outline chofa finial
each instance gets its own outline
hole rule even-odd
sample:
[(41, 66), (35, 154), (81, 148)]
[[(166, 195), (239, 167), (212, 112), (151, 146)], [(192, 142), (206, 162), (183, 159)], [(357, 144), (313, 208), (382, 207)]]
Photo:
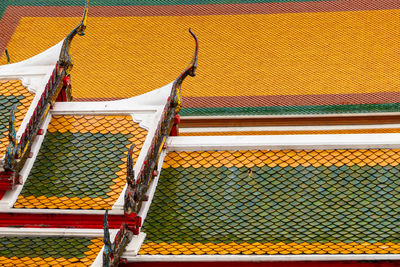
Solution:
[(181, 110), (182, 106), (181, 90), (181, 86), (184, 80), (187, 76), (191, 76), (193, 77), (195, 76), (195, 72), (197, 68), (198, 56), (198, 39), (197, 37), (189, 27), (189, 33), (191, 34), (195, 41), (195, 47), (194, 54), (190, 63), (186, 68), (178, 77), (175, 81), (173, 87), (174, 87), (174, 91), (176, 91), (174, 95), (174, 100), (176, 108), (176, 113), (177, 113)]
[(85, 9), (82, 18), (80, 22), (67, 36), (64, 40), (61, 50), (59, 58), (59, 65), (69, 70), (72, 66), (73, 65), (71, 56), (70, 55), (70, 48), (72, 40), (76, 34), (80, 35), (81, 36), (85, 34), (84, 30), (85, 31), (87, 23), (88, 10), (89, 4), (89, 0), (86, 0)]

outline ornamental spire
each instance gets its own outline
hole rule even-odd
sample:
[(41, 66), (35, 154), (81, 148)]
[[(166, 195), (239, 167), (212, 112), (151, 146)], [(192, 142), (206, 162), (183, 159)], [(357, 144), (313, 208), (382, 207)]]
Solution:
[(72, 59), (70, 53), (70, 48), (72, 40), (76, 34), (80, 35), (81, 36), (85, 34), (84, 31), (86, 29), (88, 12), (89, 2), (89, 0), (86, 0), (85, 8), (84, 13), (80, 22), (67, 36), (64, 40), (61, 50), (59, 60), (59, 65), (63, 67), (68, 70), (72, 69), (73, 64)]

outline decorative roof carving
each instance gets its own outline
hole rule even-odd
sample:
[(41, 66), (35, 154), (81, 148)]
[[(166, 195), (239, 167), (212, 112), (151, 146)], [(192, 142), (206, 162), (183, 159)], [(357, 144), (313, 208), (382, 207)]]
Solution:
[(84, 13), (80, 22), (67, 36), (64, 40), (60, 54), (59, 61), (60, 66), (61, 66), (69, 70), (72, 68), (73, 64), (72, 58), (70, 54), (70, 49), (71, 43), (76, 34), (80, 35), (81, 36), (85, 35), (84, 29), (85, 30), (86, 29), (88, 12), (89, 2), (89, 0), (86, 0), (86, 3)]

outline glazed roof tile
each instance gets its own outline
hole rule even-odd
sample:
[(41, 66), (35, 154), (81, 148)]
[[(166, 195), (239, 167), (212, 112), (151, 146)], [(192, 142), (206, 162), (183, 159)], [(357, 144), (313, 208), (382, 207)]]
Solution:
[[(96, 16), (91, 17), (91, 33), (79, 44), (83, 52), (76, 53), (75, 59), (86, 64), (76, 64), (73, 71), (74, 81), (74, 97), (79, 98), (120, 98), (131, 97), (133, 93), (126, 84), (136, 84), (135, 94), (139, 94), (161, 86), (168, 80), (172, 80), (180, 70), (180, 64), (191, 47), (190, 40), (183, 35), (181, 29), (189, 25), (201, 36), (203, 53), (202, 69), (193, 81), (188, 81), (183, 91), (184, 105), (181, 115), (197, 116), (247, 114), (257, 115), (278, 114), (314, 114), (364, 112), (387, 112), (400, 110), (400, 95), (398, 91), (397, 46), (398, 40), (387, 36), (398, 36), (398, 28), (394, 22), (399, 15), (400, 5), (392, 1), (376, 0), (372, 6), (369, 1), (328, 1), (248, 1), (244, 4), (210, 5), (197, 1), (184, 1), (191, 4), (191, 8), (177, 1), (165, 3), (160, 7), (158, 1), (143, 1), (144, 9), (138, 8), (134, 2), (121, 7), (101, 6), (96, 8)], [(16, 6), (8, 10), (3, 23), (8, 25), (5, 43), (14, 54), (17, 61), (33, 56), (47, 47), (56, 38), (64, 38), (66, 25), (74, 26), (76, 22), (72, 17), (81, 13), (79, 7), (70, 7), (68, 14), (50, 4), (46, 7)], [(109, 46), (115, 47), (111, 61), (109, 55)], [(87, 75), (87, 73), (103, 73), (107, 68), (107, 75)], [(226, 1), (207, 1), (207, 3), (226, 3)], [(48, 34), (44, 36), (42, 32), (44, 25)], [(220, 33), (217, 37), (209, 27)], [(71, 1), (59, 1), (69, 6)], [(115, 5), (114, 1), (107, 1), (107, 5)], [(386, 40), (378, 45), (376, 40)], [(136, 20), (127, 20), (130, 15)], [(0, 58), (5, 63), (5, 54)], [(146, 38), (146, 42), (137, 41)], [(97, 42), (103, 44), (94, 47)], [(166, 43), (169, 49), (163, 49)], [(130, 69), (124, 66), (128, 62)], [(115, 28), (124, 29), (116, 32)]]
[(397, 222), (400, 217), (398, 206), (400, 199), (400, 183), (397, 178), (400, 171), (400, 149), (355, 149), (353, 150), (302, 150), (169, 152), (166, 157), (153, 201), (145, 221), (143, 230), (147, 235), (145, 242), (140, 250), (140, 254), (171, 254), (175, 255), (214, 254), (348, 254), (400, 253), (400, 240), (397, 234)]
[(103, 245), (103, 238), (69, 237), (56, 237), (52, 236), (50, 237), (0, 237), (0, 264), (3, 266), (54, 266), (59, 265), (78, 266), (90, 266), (100, 251)]
[(54, 116), (49, 125), (47, 133), (34, 165), (22, 190), (14, 206), (16, 208), (25, 208), (82, 209), (110, 209), (118, 198), (126, 183), (126, 159), (129, 147), (134, 143), (134, 160), (135, 162), (148, 132), (132, 121), (130, 116), (102, 116)]
[(17, 111), (15, 117), (15, 125), (17, 131), (21, 124), (26, 114), (35, 95), (35, 94), (30, 92), (23, 86), (21, 81), (17, 80), (0, 80), (0, 160), (4, 155), (8, 145), (8, 127), (10, 116), (11, 109), (13, 105), (17, 105)]

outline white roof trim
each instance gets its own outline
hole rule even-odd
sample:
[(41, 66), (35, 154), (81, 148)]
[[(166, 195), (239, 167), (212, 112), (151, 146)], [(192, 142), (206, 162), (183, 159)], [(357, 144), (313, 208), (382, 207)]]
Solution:
[(276, 150), (287, 149), (371, 149), (386, 148), (391, 149), (396, 148), (400, 148), (400, 134), (396, 133), (388, 134), (325, 134), (303, 135), (250, 135), (228, 136), (193, 136), (169, 137), (167, 141), (168, 147), (168, 151), (192, 151), (215, 150), (237, 150), (272, 149)]
[(137, 235), (134, 235), (132, 239), (128, 245), (127, 246), (124, 253), (123, 254), (122, 258), (126, 258), (128, 256), (134, 257), (138, 254), (141, 247), (145, 239), (146, 235), (145, 233), (141, 232)]
[(20, 62), (0, 66), (0, 79), (15, 79), (22, 80), (23, 85), (31, 92), (38, 94), (43, 91), (48, 81), (59, 58), (60, 52), (62, 47), (63, 41), (59, 42), (59, 43), (43, 52), (35, 56)]
[(372, 125), (335, 125), (313, 126), (269, 126), (247, 127), (203, 127), (183, 128), (179, 128), (179, 133), (197, 133), (220, 132), (246, 132), (251, 131), (255, 132), (262, 131), (272, 131), (270, 132), (279, 131), (319, 131), (342, 130), (356, 130), (387, 129), (396, 129), (400, 128), (400, 124), (388, 124), (380, 125), (374, 124)]
[[(82, 229), (60, 228), (20, 228), (0, 227), (0, 236), (25, 236), (23, 237), (30, 236), (28, 237), (37, 236), (59, 236), (80, 237), (78, 236), (85, 237), (103, 237), (104, 232), (103, 229)], [(119, 231), (115, 229), (109, 231)]]
[(162, 87), (141, 95), (129, 98), (119, 100), (109, 101), (83, 102), (57, 102), (52, 110), (53, 114), (77, 114), (81, 113), (86, 114), (110, 114), (133, 113), (141, 113), (146, 114), (157, 111), (161, 106), (163, 109), (170, 95), (174, 83), (170, 83)]
[(131, 109), (133, 105), (138, 106), (162, 106), (164, 107), (167, 102), (168, 97), (170, 96), (171, 92), (174, 82), (172, 82), (162, 87), (143, 94), (141, 95), (129, 98), (116, 101), (114, 101), (120, 104), (124, 104), (125, 103), (131, 106)]
[(43, 92), (52, 74), (60, 54), (63, 42), (63, 40), (56, 45), (37, 55), (23, 61), (11, 64), (1, 65), (0, 68), (0, 80), (5, 79), (14, 79), (21, 80), (24, 87), (25, 87), (31, 92), (36, 94), (16, 134), (17, 138), (19, 139), (26, 127)]

